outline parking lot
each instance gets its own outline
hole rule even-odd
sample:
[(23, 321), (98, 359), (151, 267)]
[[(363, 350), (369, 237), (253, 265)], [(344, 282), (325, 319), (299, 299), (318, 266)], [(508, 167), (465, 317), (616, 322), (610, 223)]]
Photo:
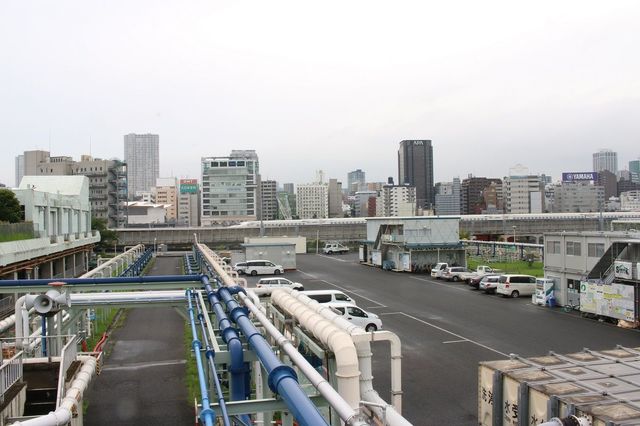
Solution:
[[(640, 334), (635, 330), (625, 330), (612, 325), (582, 318), (578, 315), (548, 308), (532, 305), (529, 297), (514, 299), (485, 294), (473, 289), (464, 283), (443, 282), (424, 275), (391, 272), (359, 264), (355, 254), (325, 256), (308, 254), (297, 257), (298, 270), (284, 273), (286, 278), (302, 283), (306, 290), (327, 289), (340, 289), (356, 300), (358, 306), (381, 316), (384, 329), (393, 331), (401, 337), (403, 357), (403, 415), (416, 425), (477, 425), (477, 363), (484, 360), (504, 359), (513, 353), (527, 357), (546, 354), (550, 351), (565, 353), (578, 351), (586, 347), (594, 350), (611, 348), (618, 344), (631, 347), (640, 346)], [(376, 388), (384, 399), (389, 401), (389, 368), (388, 347), (383, 343), (375, 343), (374, 370)], [(258, 280), (253, 277), (248, 277), (250, 286)]]

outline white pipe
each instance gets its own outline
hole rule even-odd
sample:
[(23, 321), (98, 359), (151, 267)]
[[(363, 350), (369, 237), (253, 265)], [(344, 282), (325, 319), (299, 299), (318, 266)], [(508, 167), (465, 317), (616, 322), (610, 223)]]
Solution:
[(19, 421), (12, 424), (14, 426), (60, 426), (67, 425), (72, 419), (74, 410), (81, 410), (82, 406), (78, 407), (79, 402), (82, 401), (83, 394), (96, 370), (97, 360), (91, 356), (78, 356), (77, 359), (82, 361), (83, 365), (68, 389), (60, 405), (55, 411), (43, 416), (23, 421)]
[[(402, 398), (401, 383), (401, 351), (400, 340), (393, 332), (382, 332), (369, 333), (334, 313), (331, 309), (294, 290), (288, 289), (277, 289), (280, 291), (272, 293), (272, 300), (276, 300), (278, 294), (287, 293), (292, 297), (303, 303), (308, 307), (334, 323), (350, 334), (354, 342), (357, 351), (360, 371), (360, 389), (362, 400), (375, 404), (368, 408), (375, 413), (381, 420), (384, 416), (391, 426), (403, 426), (411, 424), (401, 415)], [(390, 405), (380, 397), (373, 387), (373, 378), (371, 366), (372, 351), (369, 342), (375, 340), (386, 340), (390, 342), (391, 346), (392, 390), (392, 401), (394, 405)], [(384, 411), (380, 408), (384, 406)]]
[(273, 291), (272, 296), (272, 301), (295, 318), (308, 330), (322, 342), (328, 346), (335, 356), (337, 368), (336, 372), (338, 391), (353, 409), (358, 409), (360, 400), (359, 381), (360, 372), (358, 368), (358, 362), (356, 349), (350, 336), (345, 332), (306, 306), (284, 291)]
[[(24, 303), (26, 299), (26, 296), (21, 296), (16, 300), (15, 305), (15, 311), (14, 318), (15, 326), (16, 348), (21, 348), (25, 342), (22, 341), (25, 333), (25, 331), (28, 327), (28, 311), (26, 317), (24, 314), (22, 309), (26, 310)], [(25, 326), (25, 319), (27, 323)]]
[[(111, 268), (114, 263), (119, 267), (119, 262), (125, 260), (131, 262), (130, 255), (135, 255), (136, 259), (141, 254), (140, 252), (144, 249), (144, 245), (139, 244), (125, 252), (120, 254), (119, 255), (100, 265), (94, 269), (80, 276), (79, 278), (87, 278), (92, 277), (98, 274), (98, 273), (102, 274), (103, 269), (109, 268), (110, 272), (111, 272)], [(112, 274), (110, 273), (109, 276)]]
[(295, 347), (271, 322), (254, 304), (245, 304), (268, 333), (275, 339), (277, 343), (315, 387), (325, 398), (336, 411), (341, 419), (348, 425), (367, 425), (358, 416), (358, 411), (348, 403), (308, 362), (298, 351)]
[(70, 295), (71, 301), (71, 307), (101, 305), (130, 303), (138, 304), (159, 303), (171, 303), (184, 301), (186, 296), (184, 290), (172, 290), (170, 291), (149, 291), (127, 292), (93, 293), (73, 293)]

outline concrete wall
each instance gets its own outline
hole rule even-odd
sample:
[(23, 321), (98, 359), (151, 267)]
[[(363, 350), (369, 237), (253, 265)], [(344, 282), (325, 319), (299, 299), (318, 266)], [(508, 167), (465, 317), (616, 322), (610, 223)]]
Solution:
[(278, 265), (282, 265), (285, 270), (293, 270), (297, 268), (296, 259), (295, 244), (287, 243), (280, 244), (275, 243), (271, 244), (243, 244), (245, 251), (245, 260), (269, 260)]
[(253, 244), (257, 244), (266, 243), (270, 244), (277, 243), (286, 243), (295, 245), (295, 254), (303, 254), (307, 252), (307, 239), (304, 237), (259, 237), (255, 238), (249, 237), (244, 238), (244, 243)]

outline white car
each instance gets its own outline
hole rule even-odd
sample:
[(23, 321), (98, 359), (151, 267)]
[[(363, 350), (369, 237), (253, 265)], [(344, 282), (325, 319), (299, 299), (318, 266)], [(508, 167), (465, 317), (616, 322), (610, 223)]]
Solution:
[(256, 285), (257, 288), (273, 288), (271, 289), (280, 288), (289, 288), (300, 291), (305, 290), (302, 284), (297, 282), (293, 282), (285, 278), (277, 278), (273, 277), (271, 278), (261, 278)]
[(435, 278), (438, 279), (442, 278), (442, 276), (444, 272), (448, 267), (448, 263), (444, 263), (440, 262), (442, 263), (437, 263), (431, 270), (430, 276)]
[(250, 260), (245, 262), (236, 263), (233, 268), (239, 274), (245, 274), (254, 276), (260, 274), (274, 275), (278, 275), (284, 273), (284, 269), (281, 265), (277, 265), (272, 262), (268, 260)]
[(362, 327), (368, 332), (376, 331), (382, 328), (382, 322), (378, 315), (363, 310), (352, 303), (340, 302), (331, 302), (324, 305), (331, 307), (334, 312), (346, 319), (355, 325)]

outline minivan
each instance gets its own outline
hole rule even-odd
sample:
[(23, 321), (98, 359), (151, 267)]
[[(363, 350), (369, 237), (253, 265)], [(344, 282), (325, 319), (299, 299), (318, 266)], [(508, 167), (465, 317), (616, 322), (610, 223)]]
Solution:
[(434, 278), (438, 279), (442, 278), (442, 275), (444, 271), (449, 267), (448, 263), (437, 263), (431, 270), (431, 277), (436, 277)]
[(327, 304), (334, 312), (356, 325), (363, 328), (368, 332), (376, 331), (382, 328), (382, 322), (378, 315), (363, 310), (352, 303), (337, 302)]
[(346, 302), (355, 303), (351, 298), (341, 291), (337, 290), (310, 290), (306, 291), (302, 291), (301, 293), (314, 300), (320, 303), (342, 302)]
[(239, 274), (246, 274), (254, 276), (259, 274), (263, 274), (278, 275), (284, 273), (284, 269), (281, 265), (277, 265), (272, 262), (268, 260), (250, 260), (245, 262), (236, 263), (233, 268)]
[(300, 291), (304, 290), (303, 285), (297, 282), (293, 282), (285, 278), (268, 277), (270, 278), (261, 278), (256, 285), (257, 288), (273, 288), (271, 289), (280, 288), (289, 288)]
[(536, 277), (528, 275), (518, 275), (510, 274), (508, 275), (501, 275), (498, 282), (496, 293), (503, 295), (503, 297), (509, 296), (515, 298), (521, 296), (530, 296), (534, 294), (536, 289)]

